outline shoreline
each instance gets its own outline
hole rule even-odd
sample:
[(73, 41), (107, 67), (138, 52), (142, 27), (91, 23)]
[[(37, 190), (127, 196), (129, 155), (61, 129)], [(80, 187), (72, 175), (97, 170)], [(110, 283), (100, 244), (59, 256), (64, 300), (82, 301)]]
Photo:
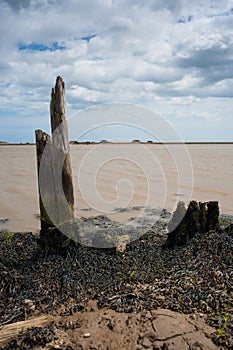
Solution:
[[(233, 141), (186, 141), (182, 142), (170, 141), (161, 142), (151, 141), (125, 141), (119, 142), (111, 141), (107, 141), (103, 140), (105, 141), (71, 141), (68, 143), (73, 146), (76, 145), (97, 145), (95, 144), (107, 145), (111, 144), (112, 145), (123, 145), (138, 144), (159, 145), (164, 145), (162, 144), (168, 145), (172, 144), (177, 145), (181, 144), (194, 145), (229, 145), (233, 145)], [(20, 143), (16, 143), (0, 142), (0, 146), (36, 146), (36, 143), (30, 142)]]
[[(182, 144), (189, 145), (233, 145), (233, 142), (204, 142), (206, 141), (200, 142), (202, 141), (194, 142), (146, 142), (148, 141), (142, 142), (144, 141), (136, 142), (131, 141), (129, 142), (112, 142), (108, 141), (106, 142), (74, 142), (76, 143), (70, 142), (71, 147), (72, 146), (81, 145), (100, 145), (98, 144), (105, 145), (128, 145), (132, 144), (155, 145), (184, 145)], [(0, 146), (36, 146), (36, 144), (34, 143), (0, 143)]]
[[(126, 221), (122, 220), (115, 220), (108, 215), (103, 215), (111, 221), (119, 225), (126, 225), (130, 227), (133, 220), (134, 225), (142, 227), (144, 224), (144, 228), (150, 228), (151, 224), (150, 218), (153, 217), (150, 213), (149, 216), (139, 217), (132, 217), (131, 220)], [(38, 234), (40, 230), (40, 222), (39, 215), (33, 215), (36, 217), (38, 224), (38, 228), (28, 229), (12, 229), (7, 227), (7, 225), (11, 220), (10, 218), (0, 217), (0, 233), (3, 232), (7, 233), (8, 232), (14, 232), (12, 233), (20, 232), (18, 233), (30, 232), (34, 234)], [(89, 216), (89, 210), (85, 209), (80, 209), (80, 214), (75, 216), (76, 223), (81, 222), (84, 220), (91, 220), (97, 217), (102, 216), (102, 214), (93, 213)], [(223, 213), (220, 212), (219, 217), (222, 222), (227, 221), (225, 222), (233, 223), (233, 214)], [(167, 213), (167, 219), (163, 218), (164, 222), (168, 223), (168, 222), (171, 217), (172, 213), (166, 209), (162, 209)], [(162, 210), (155, 208), (150, 208), (155, 218), (158, 211), (161, 214)], [(160, 220), (160, 215), (158, 215), (156, 221), (154, 218), (154, 225)], [(123, 208), (119, 208), (119, 211)], [(124, 207), (122, 211), (124, 213)]]

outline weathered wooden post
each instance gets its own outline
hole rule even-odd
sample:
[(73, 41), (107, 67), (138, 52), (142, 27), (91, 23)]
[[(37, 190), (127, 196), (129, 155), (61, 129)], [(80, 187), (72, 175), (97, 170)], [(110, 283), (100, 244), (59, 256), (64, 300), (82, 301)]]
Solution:
[(171, 220), (168, 224), (168, 229), (169, 231), (167, 239), (165, 244), (164, 247), (172, 248), (176, 245), (182, 245), (186, 243), (186, 238), (187, 240), (186, 233), (185, 216), (186, 212), (186, 208), (184, 202), (179, 201), (181, 202), (178, 202), (177, 207), (173, 215)]
[[(37, 159), (37, 163), (38, 179), (39, 181), (40, 165), (42, 160), (42, 156), (46, 146), (52, 145), (52, 140), (50, 136), (41, 130), (36, 130), (36, 139)], [(42, 235), (50, 230), (55, 228), (48, 215), (44, 206), (41, 194), (40, 184), (38, 180), (39, 188), (39, 196), (40, 216), (41, 228), (40, 232)], [(50, 173), (48, 177), (54, 176), (52, 174), (53, 170), (51, 166), (51, 161), (52, 160), (47, 157), (45, 159), (44, 157), (44, 165)], [(48, 192), (52, 197), (52, 192), (50, 188), (48, 183), (47, 189), (46, 187), (46, 183), (44, 184), (44, 188), (43, 190)], [(48, 164), (45, 164), (46, 160)], [(53, 198), (51, 198), (51, 201), (53, 201)]]
[(215, 230), (219, 229), (219, 209), (218, 202), (216, 201), (211, 201), (207, 203), (207, 229), (210, 230)]
[(48, 250), (59, 250), (63, 248), (68, 239), (73, 237), (75, 227), (74, 222), (74, 198), (71, 167), (70, 156), (70, 151), (68, 137), (68, 130), (66, 116), (65, 87), (64, 83), (61, 77), (57, 77), (55, 88), (52, 88), (50, 109), (51, 121), (52, 137), (40, 130), (36, 130), (37, 166), (38, 172), (39, 197), (41, 222), (40, 239), (40, 245)]
[(71, 208), (73, 208), (74, 204), (74, 199), (72, 178), (72, 174), (70, 156), (70, 150), (68, 136), (68, 129), (66, 117), (66, 110), (65, 89), (65, 85), (61, 77), (57, 77), (55, 89), (52, 89), (51, 98), (50, 108), (51, 124), (53, 145), (56, 147), (59, 152), (56, 153), (63, 162), (64, 160), (64, 164), (62, 168), (62, 182), (65, 196)]
[(213, 201), (201, 203), (202, 202), (191, 201), (188, 206), (187, 211), (183, 202), (178, 202), (177, 208), (168, 224), (169, 233), (166, 241), (163, 247), (171, 248), (176, 246), (180, 246), (184, 245), (192, 238), (198, 233), (203, 233), (207, 232), (211, 230), (219, 230), (219, 207), (217, 201)]

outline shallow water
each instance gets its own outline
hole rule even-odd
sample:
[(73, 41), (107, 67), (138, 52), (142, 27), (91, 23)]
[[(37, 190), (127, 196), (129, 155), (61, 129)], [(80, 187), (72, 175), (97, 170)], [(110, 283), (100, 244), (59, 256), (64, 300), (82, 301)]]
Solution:
[[(233, 185), (232, 181), (233, 167), (233, 144), (208, 144), (172, 145), (136, 144), (117, 144), (75, 145), (71, 146), (72, 165), (75, 194), (76, 217), (104, 214), (120, 222), (128, 222), (131, 218), (136, 216), (153, 215), (154, 211), (150, 208), (165, 208), (171, 211), (176, 207), (177, 202), (181, 200), (187, 203), (192, 199), (203, 201), (219, 200), (221, 212), (233, 215)], [(0, 174), (0, 219), (10, 218), (8, 222), (0, 223), (0, 228), (21, 231), (34, 231), (39, 229), (39, 221), (37, 217), (39, 213), (36, 160), (36, 150), (34, 145), (0, 146), (1, 169)]]

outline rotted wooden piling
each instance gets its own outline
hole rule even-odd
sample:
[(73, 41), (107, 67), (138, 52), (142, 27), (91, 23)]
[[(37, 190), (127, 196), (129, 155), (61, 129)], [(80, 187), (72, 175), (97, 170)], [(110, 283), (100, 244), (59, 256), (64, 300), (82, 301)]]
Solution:
[(38, 171), (39, 202), (40, 206), (40, 220), (41, 224), (40, 235), (40, 242), (43, 247), (49, 250), (52, 248), (58, 250), (71, 238), (74, 233), (74, 197), (69, 143), (68, 138), (68, 129), (66, 115), (65, 86), (64, 82), (60, 76), (57, 78), (55, 88), (52, 89), (51, 95), (50, 112), (52, 136), (40, 130), (36, 130), (37, 167)]
[(188, 206), (187, 210), (185, 209), (185, 205), (183, 202), (179, 202), (176, 210), (173, 214), (172, 218), (168, 225), (168, 229), (169, 231), (167, 239), (163, 247), (171, 248), (184, 245), (198, 233), (203, 233), (207, 232), (211, 230), (219, 230), (219, 206), (217, 201), (201, 202), (191, 201)]

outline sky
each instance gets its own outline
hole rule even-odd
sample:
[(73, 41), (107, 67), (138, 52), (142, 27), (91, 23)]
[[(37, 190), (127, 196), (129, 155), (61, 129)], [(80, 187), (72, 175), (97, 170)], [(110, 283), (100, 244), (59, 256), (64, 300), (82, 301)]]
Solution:
[[(179, 134), (183, 141), (233, 141), (233, 1), (224, 0), (220, 1), (211, 0), (191, 2), (187, 0), (20, 0), (0, 0), (0, 43), (1, 47), (0, 68), (0, 141), (17, 142), (35, 142), (34, 129), (42, 129), (50, 133), (49, 105), (51, 89), (59, 74), (64, 79), (66, 86), (67, 113), (68, 119), (89, 108), (103, 104), (121, 103), (138, 105), (160, 114)], [(79, 118), (76, 116), (77, 126), (76, 139), (81, 141), (88, 140), (114, 139), (129, 137), (135, 139), (153, 139), (153, 135), (146, 135), (136, 128), (114, 127), (118, 120), (112, 115), (109, 119), (110, 127), (95, 128), (89, 133), (79, 134), (78, 129)], [(155, 128), (152, 120), (147, 122), (146, 129)], [(144, 124), (143, 113), (134, 115)]]

